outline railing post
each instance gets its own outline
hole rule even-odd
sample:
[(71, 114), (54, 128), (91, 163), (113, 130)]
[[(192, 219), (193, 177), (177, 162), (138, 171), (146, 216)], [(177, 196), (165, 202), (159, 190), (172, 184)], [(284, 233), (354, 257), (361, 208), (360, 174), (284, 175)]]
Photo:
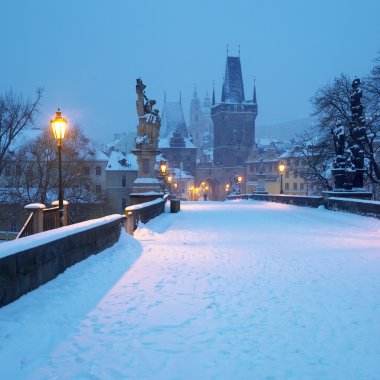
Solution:
[(33, 233), (36, 233), (43, 232), (43, 209), (47, 207), (43, 204), (37, 203), (33, 203), (25, 206), (24, 208), (29, 210), (34, 213), (33, 214)]
[[(65, 200), (63, 200), (63, 226), (67, 226), (68, 224), (68, 208), (69, 202)], [(59, 201), (57, 200), (55, 201), (53, 201), (51, 205), (54, 206), (59, 206)]]
[(127, 220), (126, 227), (126, 232), (129, 234), (133, 236), (134, 232), (134, 228), (135, 216), (133, 212), (131, 211), (126, 211)]

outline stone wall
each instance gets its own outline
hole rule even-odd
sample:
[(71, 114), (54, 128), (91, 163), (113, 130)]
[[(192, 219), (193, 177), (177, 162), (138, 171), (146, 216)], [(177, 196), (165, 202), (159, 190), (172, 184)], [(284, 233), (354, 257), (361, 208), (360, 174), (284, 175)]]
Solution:
[(362, 215), (375, 217), (380, 219), (380, 202), (376, 201), (371, 201), (342, 198), (331, 197), (324, 200), (324, 205), (326, 209), (337, 211), (343, 211)]
[(244, 195), (233, 196), (229, 196), (226, 198), (230, 200), (237, 199), (250, 199), (288, 204), (292, 205), (317, 208), (323, 204), (323, 196), (307, 196), (285, 195), (261, 194), (242, 194)]
[[(3, 243), (2, 247), (6, 248), (12, 247), (5, 245), (14, 243), (21, 246), (20, 241), (27, 248), (0, 258), (0, 307), (5, 305), (17, 299), (28, 292), (53, 279), (63, 272), (69, 267), (83, 260), (92, 255), (100, 252), (116, 243), (119, 238), (122, 224), (126, 218), (120, 215), (112, 220), (99, 225), (94, 221), (95, 226), (80, 230), (76, 229), (74, 225), (51, 231), (44, 232), (7, 243)], [(48, 236), (59, 233), (64, 237), (48, 241)], [(36, 245), (34, 242), (40, 240), (42, 244)], [(66, 230), (68, 231), (65, 237)]]

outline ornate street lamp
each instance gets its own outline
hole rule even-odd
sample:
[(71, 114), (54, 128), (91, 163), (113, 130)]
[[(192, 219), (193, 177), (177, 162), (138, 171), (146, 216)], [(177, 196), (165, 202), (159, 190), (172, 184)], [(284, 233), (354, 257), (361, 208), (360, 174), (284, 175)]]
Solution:
[(64, 139), (65, 133), (67, 126), (67, 120), (62, 117), (59, 107), (55, 117), (55, 118), (50, 120), (50, 124), (52, 128), (54, 136), (57, 141), (58, 154), (58, 158), (59, 184), (58, 183), (59, 191), (58, 197), (59, 205), (59, 226), (62, 227), (63, 225), (63, 201), (62, 178), (62, 140)]
[(162, 163), (161, 161), (160, 168), (161, 173), (164, 177), (167, 173), (167, 166), (166, 162), (163, 161)]
[(238, 179), (238, 183), (242, 183), (243, 178), (240, 174), (237, 178)]
[(283, 174), (285, 170), (285, 164), (281, 163), (280, 163), (278, 167), (280, 174), (280, 194), (283, 194)]

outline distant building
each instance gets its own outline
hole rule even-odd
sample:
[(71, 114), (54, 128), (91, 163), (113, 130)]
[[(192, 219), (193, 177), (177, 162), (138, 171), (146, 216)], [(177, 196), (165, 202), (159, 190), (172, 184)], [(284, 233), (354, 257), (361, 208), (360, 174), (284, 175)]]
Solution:
[[(235, 57), (227, 56), (225, 75), (222, 91), (221, 102), (212, 104), (211, 115), (214, 125), (214, 164), (221, 166), (239, 166), (244, 165), (255, 142), (255, 122), (258, 112), (255, 85), (253, 91), (253, 96), (252, 100), (245, 100), (240, 57)], [(215, 98), (213, 93), (213, 100)]]
[(136, 131), (132, 132), (130, 131), (126, 133), (122, 133), (114, 134), (114, 138), (112, 142), (108, 143), (105, 147), (105, 151), (109, 154), (113, 151), (118, 151), (126, 153), (130, 153), (135, 147)]
[(203, 164), (212, 162), (213, 134), (213, 123), (211, 117), (211, 106), (212, 104), (207, 92), (202, 104), (201, 103), (198, 97), (196, 88), (195, 87), (193, 97), (190, 104), (190, 122), (188, 128), (192, 138), (194, 145), (198, 148), (197, 153), (197, 163), (203, 163)]
[(137, 176), (138, 170), (136, 156), (132, 154), (125, 154), (121, 152), (113, 151), (110, 156), (105, 170), (106, 174), (106, 193), (108, 205), (113, 212), (118, 213), (124, 213), (124, 208), (131, 204), (130, 198), (129, 196), (132, 191), (133, 183)]
[(181, 169), (194, 175), (196, 168), (196, 147), (192, 142), (189, 136), (184, 116), (181, 102), (167, 102), (165, 101), (162, 114), (160, 137), (159, 144), (158, 146), (164, 157), (168, 160), (169, 168), (176, 168)]

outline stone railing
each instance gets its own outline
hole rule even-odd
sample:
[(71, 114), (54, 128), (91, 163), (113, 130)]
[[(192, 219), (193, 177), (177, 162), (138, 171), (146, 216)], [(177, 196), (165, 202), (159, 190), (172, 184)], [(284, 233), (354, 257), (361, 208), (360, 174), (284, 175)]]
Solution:
[(350, 198), (326, 197), (324, 201), (324, 205), (326, 209), (337, 211), (343, 211), (362, 215), (375, 217), (380, 219), (380, 202), (378, 201), (363, 200)]
[(94, 254), (98, 253), (111, 246), (118, 241), (122, 226), (126, 218), (119, 213), (102, 218), (84, 222), (44, 232), (7, 242), (1, 244), (0, 257), (0, 307), (13, 301), (30, 291), (51, 280), (71, 266)]
[(143, 223), (147, 223), (148, 221), (161, 214), (165, 212), (165, 204), (169, 196), (165, 195), (164, 198), (158, 198), (151, 201), (131, 206), (125, 207), (125, 216), (127, 217), (126, 230), (129, 234), (133, 235), (134, 232), (137, 228), (139, 220)]
[[(20, 238), (32, 235), (41, 232), (50, 230), (59, 227), (59, 212), (58, 201), (52, 202), (52, 207), (46, 207), (44, 204), (36, 203), (26, 205), (24, 208), (31, 211), (31, 213), (28, 218), (24, 225), (18, 234), (16, 238)], [(63, 224), (65, 227), (68, 223), (68, 202), (64, 200), (63, 209)]]
[(243, 194), (241, 195), (229, 196), (225, 197), (229, 200), (238, 199), (250, 199), (280, 203), (288, 204), (292, 205), (308, 207), (312, 207), (316, 208), (323, 205), (323, 196), (305, 196), (289, 195), (267, 194)]
[(328, 210), (348, 212), (368, 216), (375, 217), (380, 219), (380, 201), (374, 201), (349, 198), (328, 197), (318, 196), (306, 196), (284, 195), (258, 194), (243, 194), (241, 195), (225, 197), (229, 200), (240, 199), (249, 199), (287, 204), (299, 206), (310, 207), (316, 208), (323, 205)]

